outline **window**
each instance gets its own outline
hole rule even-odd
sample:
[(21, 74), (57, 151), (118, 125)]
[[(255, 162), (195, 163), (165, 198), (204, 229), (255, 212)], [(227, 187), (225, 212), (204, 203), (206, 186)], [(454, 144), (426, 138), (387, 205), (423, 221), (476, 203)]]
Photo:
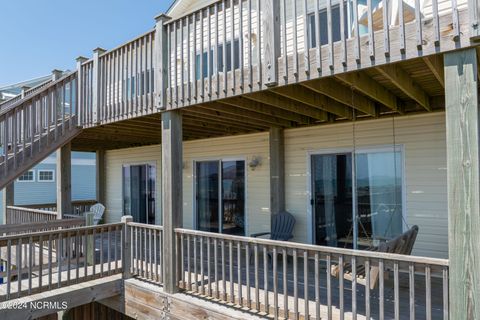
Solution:
[[(320, 32), (320, 45), (328, 44), (328, 34), (327, 11), (328, 10), (324, 9), (319, 11), (319, 16), (320, 28), (316, 27), (315, 14), (309, 15), (309, 42), (309, 48), (315, 48), (317, 45), (317, 32)], [(339, 5), (335, 5), (337, 6), (332, 6), (332, 26), (331, 24), (332, 32), (332, 38), (333, 42), (341, 40), (340, 19), (340, 9)], [(345, 3), (344, 8), (344, 22), (345, 38), (349, 37), (348, 36), (348, 28), (347, 7)]]
[(198, 230), (238, 235), (245, 235), (245, 161), (240, 160), (220, 161), (208, 161), (196, 162), (195, 166), (196, 174), (196, 225)]
[[(218, 54), (217, 61), (218, 61), (216, 65), (214, 65), (214, 54), (213, 47), (210, 51), (210, 76), (213, 75), (215, 68), (218, 68), (218, 72), (223, 72), (224, 65), (223, 58), (223, 44), (218, 45), (217, 56)], [(208, 75), (208, 53), (206, 50), (202, 55), (203, 63), (202, 67), (202, 71), (200, 74), (200, 54), (196, 54), (196, 65), (195, 76), (196, 80), (200, 80), (200, 75), (205, 79)], [(234, 69), (240, 69), (240, 47), (239, 40), (235, 38), (234, 43)], [(232, 70), (232, 48), (231, 41), (228, 41), (226, 45), (226, 71), (228, 72)]]
[(26, 172), (19, 177), (18, 180), (20, 182), (34, 182), (35, 180), (35, 171), (33, 170), (28, 170), (30, 171)]
[(38, 173), (38, 181), (41, 182), (53, 182), (55, 178), (54, 177), (54, 171), (52, 170), (39, 170)]
[(152, 165), (125, 165), (123, 168), (123, 211), (124, 215), (132, 215), (134, 222), (151, 224), (155, 224), (156, 202), (156, 168)]
[(315, 244), (322, 245), (355, 248), (366, 248), (378, 245), (379, 242), (394, 238), (402, 233), (404, 224), (403, 213), (403, 159), (401, 147), (394, 148), (357, 150), (355, 154), (355, 172), (353, 166), (353, 152), (347, 152), (312, 155), (312, 200)]

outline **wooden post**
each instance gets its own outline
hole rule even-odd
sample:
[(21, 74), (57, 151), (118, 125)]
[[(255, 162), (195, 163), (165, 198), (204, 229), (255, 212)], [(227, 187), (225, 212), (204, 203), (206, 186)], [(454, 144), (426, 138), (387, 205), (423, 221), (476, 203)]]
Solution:
[(132, 255), (131, 246), (131, 230), (129, 225), (128, 227), (128, 223), (133, 222), (133, 217), (131, 216), (122, 216), (121, 221), (121, 222), (125, 224), (124, 226), (125, 230), (124, 233), (123, 254), (122, 259), (123, 277), (124, 279), (132, 277), (131, 276), (131, 253)]
[(100, 79), (101, 73), (101, 68), (100, 63), (99, 56), (106, 52), (106, 50), (100, 47), (93, 50), (93, 61), (92, 84), (92, 120), (94, 124), (98, 124), (100, 121), (100, 115), (101, 93)]
[[(94, 240), (93, 235), (88, 235), (87, 244), (87, 257), (86, 257), (88, 266), (89, 265), (93, 265), (94, 263)], [(92, 212), (86, 212), (85, 215), (85, 225), (88, 226), (93, 226), (94, 224), (94, 213)]]
[(56, 161), (56, 168), (57, 200), (57, 218), (62, 219), (65, 214), (72, 214), (71, 191), (71, 143), (67, 143), (67, 144), (57, 150)]
[(106, 180), (105, 173), (105, 150), (97, 150), (96, 153), (96, 198), (97, 202), (104, 204), (105, 204), (105, 189), (106, 183), (105, 178)]
[(163, 199), (162, 203), (163, 225), (163, 257), (164, 261), (163, 268), (164, 290), (167, 293), (174, 293), (178, 291), (178, 284), (176, 280), (177, 265), (177, 258), (180, 258), (176, 251), (176, 245), (174, 229), (182, 226), (182, 209), (183, 205), (182, 184), (182, 116), (178, 110), (162, 112), (162, 164), (162, 189)]
[(266, 0), (262, 2), (263, 8), (262, 13), (263, 26), (262, 30), (265, 43), (264, 44), (264, 49), (265, 65), (261, 67), (266, 68), (263, 74), (266, 76), (267, 81), (265, 81), (265, 85), (269, 87), (278, 85), (278, 59), (280, 55), (280, 1), (276, 0)]
[(63, 71), (57, 69), (53, 69), (55, 70), (52, 70), (52, 81), (56, 81), (60, 79), (62, 77), (63, 73)]
[(163, 25), (172, 18), (160, 13), (155, 19), (156, 23), (154, 56), (155, 54), (154, 84), (155, 82), (155, 104), (158, 109), (166, 109), (167, 99), (166, 90), (168, 86), (168, 66), (169, 56), (167, 51), (168, 43), (168, 35), (167, 30)]
[(31, 88), (28, 86), (22, 86), (21, 89), (21, 97), (22, 99), (25, 98), (26, 94), (26, 90), (27, 91)]
[[(478, 0), (468, 0), (469, 26), (470, 24), (470, 36), (474, 41), (479, 39), (480, 35), (480, 20), (479, 22), (480, 16), (480, 6), (478, 2)], [(457, 10), (459, 9), (455, 8), (453, 8)]]
[(444, 54), (446, 114), (447, 170), (448, 196), (448, 209), (449, 225), (448, 229), (449, 243), (449, 310), (451, 319), (480, 319), (480, 264), (480, 216), (479, 147), (480, 139), (478, 93), (477, 88), (477, 60), (475, 47)]
[(7, 220), (7, 207), (9, 206), (13, 206), (14, 204), (14, 182), (12, 182), (6, 186), (3, 191), (3, 200), (2, 198), (3, 212), (2, 214), (3, 218), (3, 224), (8, 224), (11, 222)]
[(285, 187), (284, 164), (284, 132), (282, 128), (275, 128), (270, 129), (269, 135), (270, 157), (270, 197), (271, 199), (270, 204), (271, 216), (285, 210)]
[(83, 123), (83, 112), (84, 108), (83, 103), (83, 94), (82, 94), (84, 86), (83, 79), (83, 72), (81, 67), (83, 63), (87, 61), (88, 60), (86, 57), (80, 56), (76, 59), (77, 65), (77, 91), (76, 95), (77, 99), (77, 108), (76, 112), (77, 116), (77, 125), (82, 127)]

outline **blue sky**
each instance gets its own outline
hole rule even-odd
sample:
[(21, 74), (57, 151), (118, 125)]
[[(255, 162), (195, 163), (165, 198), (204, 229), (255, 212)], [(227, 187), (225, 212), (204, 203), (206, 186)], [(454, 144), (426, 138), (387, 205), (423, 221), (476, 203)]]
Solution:
[(173, 0), (11, 0), (3, 1), (0, 10), (0, 86), (9, 84), (49, 74), (54, 69), (75, 69), (75, 58), (80, 55), (91, 57), (93, 48), (100, 47), (110, 49), (147, 31), (155, 25), (154, 17), (158, 14), (166, 11)]

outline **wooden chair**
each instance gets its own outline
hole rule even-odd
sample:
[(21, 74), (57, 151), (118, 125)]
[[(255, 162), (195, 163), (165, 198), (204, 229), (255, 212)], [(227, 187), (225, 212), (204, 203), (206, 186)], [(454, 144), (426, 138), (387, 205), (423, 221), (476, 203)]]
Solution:
[(269, 239), (273, 240), (288, 241), (293, 237), (293, 232), (294, 226), (296, 221), (293, 215), (286, 211), (273, 215), (272, 227), (270, 232), (263, 232), (259, 233), (251, 234), (251, 237), (259, 237), (267, 235), (270, 235)]
[[(412, 251), (419, 229), (415, 224), (411, 229), (399, 236), (393, 239), (379, 245), (379, 246), (368, 249), (369, 251), (373, 251), (406, 255), (410, 255)], [(366, 278), (365, 265), (358, 265), (356, 271), (357, 283), (366, 286), (367, 280)], [(379, 268), (376, 266), (370, 266), (370, 289), (374, 289), (378, 280), (379, 272)], [(352, 275), (352, 269), (350, 263), (344, 263), (344, 279), (351, 281), (353, 280)], [(332, 265), (331, 270), (331, 274), (335, 277), (339, 277), (340, 269), (338, 265)]]

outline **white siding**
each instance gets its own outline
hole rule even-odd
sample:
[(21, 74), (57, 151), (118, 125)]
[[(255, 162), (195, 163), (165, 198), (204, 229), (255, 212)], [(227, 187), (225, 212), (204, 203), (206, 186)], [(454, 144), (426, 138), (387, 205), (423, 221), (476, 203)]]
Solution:
[[(406, 221), (410, 226), (415, 224), (419, 225), (419, 233), (414, 249), (414, 254), (444, 258), (448, 257), (446, 177), (446, 151), (444, 113), (402, 117), (395, 118), (395, 143), (404, 145), (406, 196)], [(312, 222), (306, 215), (310, 208), (308, 189), (309, 178), (308, 165), (308, 154), (312, 152), (337, 148), (351, 148), (353, 144), (353, 123), (345, 123), (307, 128), (286, 130), (285, 134), (286, 170), (286, 204), (287, 210), (293, 213), (297, 220), (294, 233), (296, 241), (309, 242), (307, 231), (311, 228)], [(359, 147), (392, 145), (394, 141), (392, 119), (361, 121), (355, 123), (355, 145)]]
[[(413, 254), (446, 258), (448, 253), (447, 227), (446, 150), (444, 112), (417, 116), (395, 117), (395, 143), (404, 145), (406, 197), (406, 222), (410, 225), (417, 224), (420, 229)], [(247, 168), (247, 234), (268, 230), (270, 221), (269, 195), (269, 160), (268, 133), (257, 134), (184, 142), (184, 167), (183, 178), (184, 208), (184, 226), (191, 229), (194, 224), (193, 206), (194, 194), (193, 160), (230, 159), (236, 158), (250, 160), (255, 156), (262, 157), (261, 165), (254, 170)], [(351, 148), (353, 144), (353, 123), (344, 123), (305, 128), (285, 130), (286, 204), (287, 210), (293, 213), (297, 220), (294, 233), (295, 237), (294, 241), (309, 242), (307, 230), (312, 226), (308, 217), (309, 203), (308, 185), (309, 181), (308, 164), (308, 156), (310, 152), (339, 148)], [(160, 167), (160, 145), (147, 147), (110, 151), (106, 152), (107, 188), (107, 221), (119, 221), (122, 211), (121, 164), (155, 162)], [(389, 119), (359, 121), (355, 123), (355, 140), (358, 147), (388, 146), (393, 144), (393, 120)], [(160, 199), (160, 170), (157, 170), (157, 199)], [(157, 215), (160, 215), (160, 201), (157, 200)]]

